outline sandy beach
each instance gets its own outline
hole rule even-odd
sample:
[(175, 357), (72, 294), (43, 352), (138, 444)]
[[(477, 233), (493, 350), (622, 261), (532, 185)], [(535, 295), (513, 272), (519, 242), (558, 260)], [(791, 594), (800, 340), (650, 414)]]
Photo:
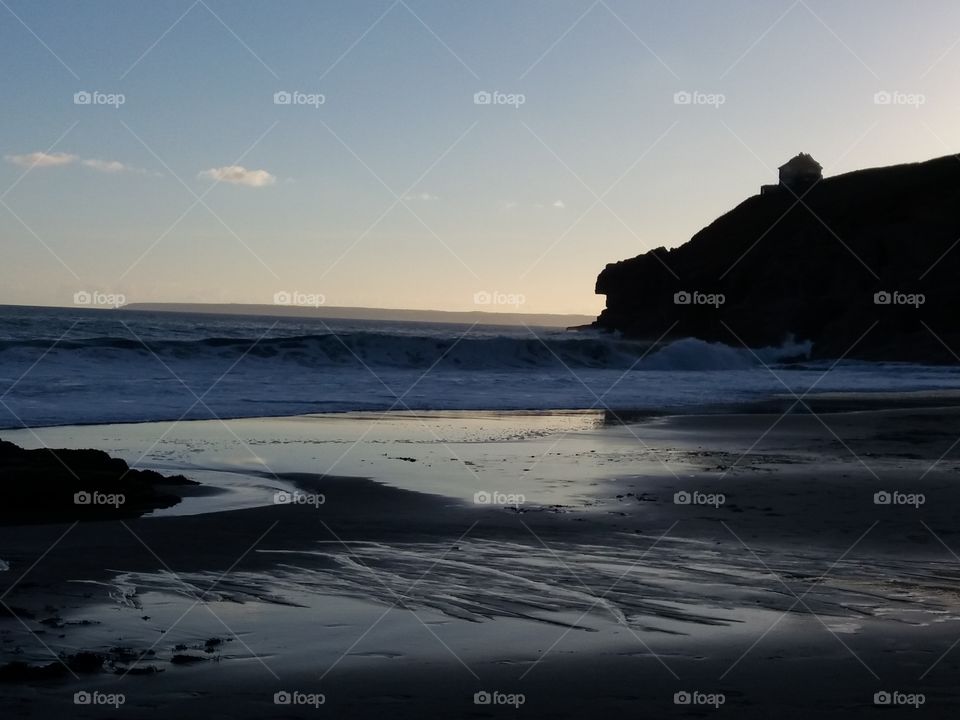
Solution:
[[(178, 505), (135, 520), (0, 528), (4, 582), (2, 632), (3, 712), (9, 717), (39, 717), (67, 706), (76, 717), (103, 717), (112, 697), (116, 716), (304, 717), (327, 712), (343, 717), (499, 716), (512, 713), (565, 718), (598, 711), (698, 718), (720, 711), (740, 717), (846, 717), (922, 709), (941, 717), (957, 708), (955, 644), (960, 635), (956, 468), (960, 413), (947, 397), (898, 400), (823, 399), (812, 413), (779, 415), (762, 406), (719, 415), (649, 417), (621, 425), (610, 413), (460, 413), (319, 415), (296, 418), (57, 428), (3, 434), (23, 446), (99, 447), (144, 468), (179, 472), (204, 484)], [(90, 706), (73, 704), (77, 692), (92, 693)]]

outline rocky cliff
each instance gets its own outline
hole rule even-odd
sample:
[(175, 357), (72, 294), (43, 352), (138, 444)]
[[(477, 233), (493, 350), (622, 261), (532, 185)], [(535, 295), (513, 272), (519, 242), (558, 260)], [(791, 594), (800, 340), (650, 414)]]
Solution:
[(675, 249), (660, 248), (607, 266), (597, 278), (596, 292), (607, 296), (606, 308), (593, 325), (637, 337), (656, 338), (673, 325), (667, 337), (690, 337), (754, 347), (778, 345), (789, 336), (812, 341), (814, 356), (926, 362), (959, 362), (960, 345), (960, 156), (953, 155), (920, 163), (863, 170), (824, 179), (803, 194), (785, 189), (749, 198)]

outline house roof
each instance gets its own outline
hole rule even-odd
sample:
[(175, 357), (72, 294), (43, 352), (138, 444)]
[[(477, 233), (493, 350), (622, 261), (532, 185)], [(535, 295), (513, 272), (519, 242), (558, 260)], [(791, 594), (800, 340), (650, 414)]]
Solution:
[(780, 170), (788, 169), (797, 170), (807, 170), (813, 172), (818, 172), (822, 171), (822, 167), (811, 155), (804, 153), (800, 153), (778, 168)]

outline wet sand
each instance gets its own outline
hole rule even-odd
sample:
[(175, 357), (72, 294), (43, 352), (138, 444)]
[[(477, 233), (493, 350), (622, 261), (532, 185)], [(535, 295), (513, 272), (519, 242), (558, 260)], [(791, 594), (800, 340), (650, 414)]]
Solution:
[[(572, 717), (600, 711), (655, 716), (809, 717), (910, 716), (922, 693), (922, 711), (940, 718), (959, 709), (960, 625), (959, 410), (883, 399), (884, 410), (863, 404), (817, 408), (819, 415), (758, 412), (640, 419), (627, 426), (602, 413), (363, 415), (46, 429), (38, 437), (51, 446), (100, 447), (139, 467), (181, 472), (208, 488), (177, 506), (137, 520), (0, 528), (4, 617), (0, 619), (0, 664), (20, 661), (34, 668), (89, 651), (105, 661), (96, 673), (63, 669), (57, 678), (0, 684), (0, 709), (7, 717), (43, 717), (59, 711), (77, 717), (250, 717), (497, 716)], [(123, 694), (120, 708), (74, 704), (75, 692)], [(282, 690), (302, 702), (325, 700), (320, 706), (274, 704)], [(39, 441), (26, 432), (4, 432), (3, 438), (28, 446)], [(501, 701), (523, 705), (475, 704), (474, 693), (487, 691)], [(877, 692), (891, 692), (891, 706), (874, 705)], [(476, 504), (474, 493), (489, 493), (493, 504)], [(891, 504), (875, 504), (875, 493), (890, 493)], [(275, 504), (278, 491), (298, 501)]]

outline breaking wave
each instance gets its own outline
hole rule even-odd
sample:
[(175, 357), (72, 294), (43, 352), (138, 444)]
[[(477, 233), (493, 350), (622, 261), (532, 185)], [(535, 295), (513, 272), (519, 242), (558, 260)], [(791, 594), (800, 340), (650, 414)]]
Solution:
[(191, 362), (249, 360), (321, 368), (364, 365), (371, 368), (500, 371), (540, 368), (667, 370), (723, 370), (742, 369), (809, 355), (810, 344), (787, 341), (782, 347), (752, 350), (687, 338), (653, 348), (650, 343), (594, 334), (551, 333), (526, 337), (508, 336), (457, 337), (416, 336), (374, 332), (354, 332), (303, 335), (262, 339), (255, 337), (210, 337), (193, 340), (162, 340), (142, 341), (127, 337), (97, 337), (59, 342), (51, 351), (49, 340), (0, 340), (0, 361), (11, 356), (34, 355), (41, 350), (62, 360), (73, 357), (80, 361), (109, 362), (133, 361), (154, 356), (165, 361)]

